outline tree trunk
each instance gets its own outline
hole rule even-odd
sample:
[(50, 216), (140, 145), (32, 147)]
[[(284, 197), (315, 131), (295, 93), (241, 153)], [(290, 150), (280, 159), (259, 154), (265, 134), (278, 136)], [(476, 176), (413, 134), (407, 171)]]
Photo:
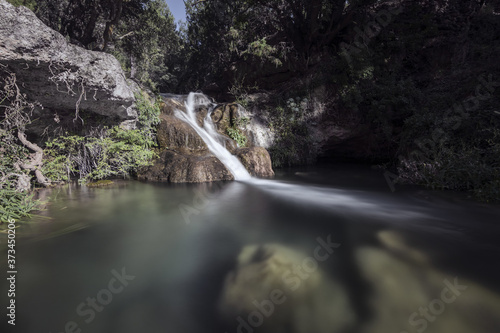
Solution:
[(22, 144), (35, 152), (31, 159), (29, 163), (22, 163), (21, 166), (22, 168), (27, 170), (34, 171), (37, 181), (43, 186), (47, 187), (51, 185), (51, 181), (45, 177), (40, 169), (43, 163), (43, 150), (37, 145), (28, 141), (24, 133), (20, 130), (18, 130), (18, 137)]

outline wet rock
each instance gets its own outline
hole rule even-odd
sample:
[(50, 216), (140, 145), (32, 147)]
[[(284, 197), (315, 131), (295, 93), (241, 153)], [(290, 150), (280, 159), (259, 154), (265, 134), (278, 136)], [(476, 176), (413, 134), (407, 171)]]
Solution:
[(234, 127), (239, 116), (238, 111), (238, 105), (234, 103), (229, 104), (223, 104), (219, 105), (216, 109), (214, 109), (211, 115), (212, 120), (216, 126), (218, 132), (224, 135), (226, 134), (229, 127)]
[(234, 178), (227, 168), (214, 156), (207, 151), (196, 154), (190, 154), (186, 152), (168, 150), (164, 150), (155, 162), (153, 166), (145, 168), (138, 173), (138, 178), (142, 180), (178, 183), (196, 183), (227, 180), (233, 180)]
[(239, 107), (238, 116), (244, 119), (247, 119), (246, 123), (243, 127), (243, 132), (247, 138), (248, 144), (250, 146), (256, 146), (263, 147), (267, 149), (273, 146), (276, 138), (275, 132), (271, 130), (269, 118), (267, 114), (261, 109), (257, 108), (253, 108), (252, 110), (248, 110), (240, 106)]
[(190, 152), (196, 152), (202, 150), (207, 150), (207, 146), (204, 142), (198, 135), (194, 129), (186, 123), (172, 115), (161, 114), (161, 121), (157, 129), (157, 138), (160, 149), (175, 149), (184, 150)]
[(342, 332), (348, 332), (356, 318), (346, 291), (336, 278), (328, 275), (319, 268), (308, 270), (308, 274), (301, 276), (295, 275), (296, 269), (312, 258), (297, 250), (276, 244), (246, 245), (239, 255), (234, 269), (227, 274), (223, 286), (217, 306), (219, 314), (224, 322), (228, 325), (227, 331), (253, 332), (255, 327), (257, 332), (266, 333), (283, 333), (287, 332), (304, 333), (314, 332), (319, 333)]
[[(234, 178), (230, 171), (208, 149), (206, 144), (191, 126), (175, 116), (176, 109), (184, 113), (186, 96), (163, 94), (164, 101), (161, 107), (162, 111), (160, 123), (157, 130), (157, 138), (159, 146), (159, 157), (152, 166), (145, 168), (139, 172), (139, 178), (144, 180), (172, 182), (179, 183), (185, 182), (194, 183), (227, 180), (233, 180)], [(223, 144), (229, 152), (237, 156), (252, 176), (260, 177), (270, 177), (274, 176), (269, 154), (265, 148), (260, 147), (238, 148), (236, 142), (225, 135), (228, 126), (233, 127), (238, 116), (238, 104), (222, 104), (214, 110), (211, 116), (218, 132), (217, 140)], [(195, 112), (199, 125), (203, 126), (208, 110), (207, 106), (200, 106)]]
[(268, 178), (274, 176), (274, 172), (272, 168), (271, 158), (268, 152), (265, 148), (261, 147), (252, 147), (248, 148), (240, 148), (236, 150), (236, 155), (242, 163), (252, 176)]
[(174, 114), (176, 109), (180, 110), (184, 112), (184, 105), (182, 99), (166, 98), (162, 107), (161, 121), (157, 129), (157, 138), (160, 152), (159, 158), (155, 160), (152, 166), (143, 168), (138, 174), (138, 178), (142, 180), (166, 182), (179, 183), (195, 183), (228, 180), (235, 179), (227, 169), (208, 149), (204, 142), (192, 127), (178, 118)]

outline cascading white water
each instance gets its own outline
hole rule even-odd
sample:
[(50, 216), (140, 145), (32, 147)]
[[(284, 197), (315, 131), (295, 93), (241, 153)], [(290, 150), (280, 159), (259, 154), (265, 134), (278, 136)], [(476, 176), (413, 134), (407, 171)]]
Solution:
[[(317, 186), (308, 186), (271, 180), (252, 178), (239, 160), (228, 151), (223, 145), (226, 139), (215, 130), (215, 126), (210, 115), (213, 110), (209, 107), (213, 105), (205, 95), (198, 93), (190, 93), (185, 103), (186, 107), (186, 113), (176, 109), (175, 115), (193, 127), (207, 145), (210, 150), (232, 173), (236, 180), (243, 180), (246, 184), (256, 186), (261, 190), (272, 194), (279, 198), (309, 205), (315, 205), (319, 207), (333, 209), (337, 211), (355, 211), (359, 214), (368, 214), (373, 217), (386, 218), (394, 217), (401, 218), (420, 218), (427, 215), (423, 212), (402, 209), (385, 204), (368, 196), (364, 196), (362, 192), (356, 192)], [(203, 129), (198, 125), (194, 111), (196, 106), (207, 106), (209, 110), (205, 119)]]
[(226, 147), (226, 142), (228, 139), (216, 131), (215, 126), (211, 117), (212, 109), (213, 108), (209, 108), (209, 109), (206, 116), (204, 120), (204, 124), (203, 128), (207, 131), (208, 134), (223, 146)]
[(205, 120), (204, 128), (200, 127), (197, 122), (195, 112), (195, 106), (209, 106), (212, 104), (206, 96), (200, 93), (195, 93), (191, 92), (188, 96), (187, 100), (185, 103), (186, 113), (176, 109), (174, 115), (189, 124), (197, 133), (207, 145), (209, 149), (229, 170), (233, 175), (235, 179), (239, 181), (251, 179), (251, 176), (238, 159), (238, 158), (233, 155), (220, 143), (219, 139), (220, 134), (216, 132), (211, 118), (208, 114)]

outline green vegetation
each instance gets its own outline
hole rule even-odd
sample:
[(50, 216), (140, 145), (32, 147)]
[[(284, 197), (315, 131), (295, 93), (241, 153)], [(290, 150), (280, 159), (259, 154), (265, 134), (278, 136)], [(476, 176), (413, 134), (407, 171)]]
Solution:
[(37, 183), (40, 184), (40, 179), (47, 180), (46, 184), (51, 184), (69, 181), (75, 175), (81, 182), (85, 182), (113, 177), (127, 177), (135, 173), (139, 168), (150, 164), (155, 155), (153, 149), (156, 145), (155, 127), (159, 124), (160, 101), (150, 102), (149, 98), (143, 93), (137, 95), (137, 108), (139, 115), (138, 128), (133, 130), (124, 130), (117, 126), (110, 128), (102, 128), (90, 136), (71, 135), (59, 136), (45, 143), (45, 148), (42, 155), (41, 149), (24, 138), (24, 141), (40, 150), (37, 154), (44, 159), (32, 169), (34, 163), (33, 158), (23, 143), (13, 133), (24, 131), (24, 127), (30, 122), (29, 117), (23, 111), (32, 107), (29, 103), (25, 102), (24, 97), (12, 93), (15, 86), (15, 77), (11, 76), (6, 79), (6, 84), (0, 95), (0, 105), (6, 112), (1, 124), (0, 133), (0, 221), (5, 222), (10, 218), (18, 219), (22, 217), (29, 216), (29, 212), (36, 208), (38, 204), (34, 199), (34, 194), (30, 191), (33, 181), (31, 173), (33, 169), (41, 171), (37, 175)]
[[(500, 26), (497, 0), (473, 1), (424, 0), (419, 3), (369, 0), (306, 0), (284, 1), (246, 0), (186, 0), (187, 23), (178, 28), (164, 0), (8, 0), (16, 5), (23, 4), (34, 10), (38, 17), (73, 43), (89, 49), (113, 53), (121, 63), (128, 76), (155, 91), (182, 93), (213, 87), (222, 95), (228, 92), (241, 106), (251, 107), (255, 100), (249, 96), (257, 91), (269, 97), (265, 105), (258, 106), (268, 119), (277, 140), (270, 150), (275, 168), (313, 162), (317, 152), (311, 137), (310, 128), (335, 126), (348, 131), (360, 131), (371, 144), (358, 150), (366, 161), (382, 161), (407, 182), (438, 188), (470, 191), (483, 200), (499, 200), (500, 146), (498, 106), (500, 99), (498, 60), (500, 45), (497, 37)], [(150, 159), (154, 145), (155, 109), (148, 106), (148, 100), (139, 98), (141, 113), (141, 128), (127, 132), (119, 128), (103, 128), (86, 138), (69, 133), (46, 143), (44, 173), (54, 181), (66, 181), (76, 174), (83, 181), (128, 175)], [(15, 125), (5, 128), (4, 146), (13, 144), (2, 154), (17, 157), (5, 165), (27, 160), (26, 145), (19, 142), (16, 131), (24, 127)], [(466, 101), (475, 95), (481, 74), (484, 81), (494, 81), (472, 111), (464, 110)], [(241, 146), (248, 144), (240, 123), (225, 130)], [(13, 110), (30, 110), (23, 104), (15, 103)], [(35, 169), (23, 170), (29, 180)], [(18, 170), (4, 168), (3, 173), (8, 174)], [(18, 152), (7, 151), (18, 144)]]
[(227, 130), (226, 130), (229, 137), (236, 141), (239, 147), (245, 147), (247, 143), (247, 139), (246, 137), (239, 128), (235, 127), (228, 127)]
[(97, 0), (7, 0), (16, 6), (23, 5), (32, 10), (46, 25), (59, 32), (72, 43), (91, 50), (109, 52), (116, 56), (129, 76), (154, 91), (172, 91), (177, 88), (183, 57), (180, 53), (183, 48), (181, 40), (181, 32), (176, 29), (174, 18), (165, 2), (161, 0), (127, 0), (123, 1)]
[(314, 155), (313, 149), (311, 149), (310, 140), (307, 124), (304, 117), (307, 112), (307, 99), (301, 99), (298, 97), (295, 99), (291, 98), (285, 101), (285, 106), (280, 105), (270, 110), (271, 118), (271, 128), (275, 135), (275, 140), (274, 144), (269, 150), (272, 160), (273, 166), (278, 168), (296, 165), (306, 164), (310, 162), (309, 158)]
[(152, 104), (144, 93), (137, 96), (137, 107), (139, 115), (139, 128), (132, 130), (124, 130), (117, 126), (110, 129), (104, 128), (95, 137), (72, 135), (58, 137), (46, 143), (44, 171), (53, 181), (61, 182), (66, 181), (73, 175), (77, 175), (80, 182), (85, 182), (113, 177), (127, 177), (136, 172), (138, 168), (149, 165), (155, 154), (152, 148), (156, 146), (155, 137), (155, 126), (160, 123), (159, 116), (160, 112), (159, 99)]
[(25, 160), (28, 154), (27, 149), (17, 143), (14, 137), (10, 133), (0, 130), (0, 225), (7, 222), (11, 217), (17, 220), (23, 217), (29, 217), (29, 212), (37, 207), (37, 203), (33, 200), (34, 194), (28, 192), (25, 188), (26, 184), (23, 186), (22, 182), (28, 182), (27, 186), (29, 186), (31, 181), (31, 177), (27, 172), (16, 169), (15, 164), (22, 160)]
[[(45, 155), (48, 161), (44, 167), (44, 172), (52, 177), (53, 181), (66, 181), (73, 175), (78, 175), (80, 182), (103, 179), (110, 177), (126, 177), (140, 167), (148, 164), (155, 154), (143, 144), (137, 144), (142, 138), (138, 130), (126, 131), (115, 127), (110, 130), (103, 130), (103, 137), (62, 136), (46, 143)], [(126, 132), (134, 132), (130, 134)]]
[(16, 189), (11, 186), (7, 185), (7, 188), (0, 188), (0, 229), (2, 224), (7, 222), (10, 218), (17, 220), (24, 217), (30, 217), (30, 212), (37, 209), (39, 203), (34, 199), (34, 193), (29, 193), (29, 194), (17, 191)]
[(17, 7), (22, 5), (32, 10), (35, 10), (36, 6), (36, 0), (8, 0), (6, 1)]
[(401, 155), (398, 170), (400, 177), (409, 182), (421, 184), (432, 188), (471, 191), (476, 198), (485, 201), (495, 201), (500, 200), (500, 132), (500, 120), (496, 114), (483, 105), (480, 109), (464, 118), (460, 117), (458, 113), (451, 113), (440, 117), (431, 111), (425, 111), (415, 114), (406, 121), (406, 128), (403, 133), (407, 136), (400, 146), (405, 148), (408, 153)]
[(112, 37), (114, 48), (111, 52), (121, 63), (127, 74), (132, 78), (145, 85), (155, 92), (175, 91), (179, 83), (180, 68), (182, 45), (180, 34), (176, 29), (174, 18), (170, 12), (164, 0), (148, 0), (143, 2), (142, 8), (136, 10), (135, 16), (126, 16), (117, 24)]
[[(0, 223), (5, 222), (10, 218), (18, 219), (25, 216), (29, 216), (29, 212), (37, 206), (33, 200), (33, 196), (30, 192), (33, 173), (41, 184), (47, 185), (48, 181), (38, 169), (41, 163), (41, 148), (27, 140), (25, 134), (25, 128), (31, 121), (31, 114), (34, 108), (34, 104), (27, 101), (26, 96), (21, 93), (17, 84), (16, 75), (1, 67), (0, 72), (0, 108), (2, 112), (0, 120)], [(31, 154), (27, 147), (36, 152)]]

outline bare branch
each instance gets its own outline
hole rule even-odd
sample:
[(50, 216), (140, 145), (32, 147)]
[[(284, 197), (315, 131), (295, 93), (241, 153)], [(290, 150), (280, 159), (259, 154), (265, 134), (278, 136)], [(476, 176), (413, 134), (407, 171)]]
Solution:
[(27, 140), (25, 135), (20, 129), (18, 132), (18, 138), (23, 145), (36, 152), (31, 158), (30, 163), (21, 163), (21, 168), (34, 171), (38, 182), (44, 186), (47, 187), (51, 185), (51, 181), (45, 177), (40, 169), (43, 163), (43, 149), (37, 145)]
[(124, 38), (135, 34), (137, 32), (133, 31), (130, 31), (132, 32), (129, 32), (119, 37), (116, 38), (119, 40), (125, 39)]

